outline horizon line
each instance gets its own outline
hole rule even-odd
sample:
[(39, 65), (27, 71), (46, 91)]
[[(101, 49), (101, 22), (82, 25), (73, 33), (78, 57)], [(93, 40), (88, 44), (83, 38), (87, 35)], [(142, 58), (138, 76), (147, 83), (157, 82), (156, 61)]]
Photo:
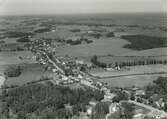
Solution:
[(56, 16), (60, 15), (58, 16), (72, 15), (95, 15), (110, 14), (167, 14), (167, 12), (109, 12), (111, 13), (107, 12), (105, 13), (55, 13), (41, 14), (40, 13), (38, 14), (29, 13), (23, 14), (0, 14), (1, 17), (4, 17), (2, 16), (6, 17), (10, 16), (8, 17), (13, 16), (54, 16), (58, 15)]

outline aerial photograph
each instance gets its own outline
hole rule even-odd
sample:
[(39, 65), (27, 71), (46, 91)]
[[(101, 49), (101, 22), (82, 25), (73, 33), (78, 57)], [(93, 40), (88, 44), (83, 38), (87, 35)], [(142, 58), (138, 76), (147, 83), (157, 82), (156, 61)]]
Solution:
[(167, 0), (0, 0), (0, 119), (167, 119)]

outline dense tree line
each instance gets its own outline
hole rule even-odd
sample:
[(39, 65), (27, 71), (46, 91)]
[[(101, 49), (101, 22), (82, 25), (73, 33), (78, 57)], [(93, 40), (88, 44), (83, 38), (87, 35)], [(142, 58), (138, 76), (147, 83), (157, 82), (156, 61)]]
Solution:
[(130, 103), (123, 102), (122, 104), (121, 102), (121, 108), (120, 106), (118, 111), (114, 113), (109, 116), (109, 119), (133, 119), (133, 117), (135, 113), (135, 105), (134, 105)]
[(106, 114), (109, 113), (109, 107), (110, 103), (108, 102), (101, 102), (97, 104), (93, 110), (93, 112), (91, 116), (91, 119), (105, 119)]
[(115, 102), (119, 103), (120, 101), (124, 100), (128, 100), (128, 96), (127, 93), (121, 91), (117, 91), (116, 94), (117, 94), (113, 99), (112, 101)]
[(73, 29), (69, 31), (73, 32), (80, 32), (82, 30), (78, 29)]
[(165, 102), (165, 107), (164, 105), (163, 110), (167, 111), (167, 77), (159, 77), (158, 79), (153, 81), (153, 84), (151, 84), (145, 87), (146, 93), (146, 98), (149, 100), (150, 104), (153, 104), (154, 102), (152, 98), (149, 98), (155, 94), (159, 95), (158, 96), (158, 97), (162, 97), (164, 102)]
[(1, 40), (0, 39), (0, 44), (6, 43), (4, 42), (6, 41)]
[(30, 38), (29, 40), (28, 36), (27, 36), (17, 39), (17, 42), (25, 43), (26, 42), (30, 42)]
[(33, 31), (36, 33), (40, 33), (49, 32), (51, 31), (49, 27), (47, 28), (48, 27), (44, 28), (41, 28)]
[(75, 40), (70, 39), (66, 41), (67, 44), (74, 45), (78, 45), (83, 43), (81, 42), (84, 42), (89, 43), (87, 44), (94, 42), (91, 40), (86, 39), (88, 38), (83, 38)]
[(106, 37), (111, 38), (109, 37), (114, 37), (114, 35), (115, 37), (114, 32), (110, 32), (106, 34)]
[(12, 38), (17, 38), (21, 37), (32, 36), (34, 34), (32, 33), (27, 32), (29, 33), (25, 32), (22, 32), (14, 31), (8, 31), (3, 34), (5, 37)]
[(96, 55), (91, 58), (91, 62), (95, 65), (102, 68), (106, 68), (107, 66), (107, 64), (105, 63), (101, 63), (103, 62), (98, 61), (98, 57)]
[(167, 60), (163, 59), (165, 60), (151, 59), (143, 60), (129, 61), (117, 62), (109, 63), (109, 64), (101, 62), (102, 61), (98, 61), (98, 57), (96, 55), (91, 58), (91, 62), (95, 65), (102, 68), (105, 68), (109, 67), (109, 68), (113, 67), (117, 67), (120, 66), (118, 67), (132, 66), (147, 65), (151, 65), (162, 64), (166, 65), (167, 64)]
[[(149, 59), (147, 60), (143, 60), (135, 61), (131, 61), (119, 62), (115, 62), (114, 65), (115, 67), (118, 66), (122, 67), (127, 66), (131, 66), (144, 65), (149, 65), (162, 64), (167, 64), (167, 60), (161, 60), (153, 59)], [(109, 66), (110, 68), (112, 65), (112, 63), (110, 63)]]
[(156, 80), (154, 80), (152, 85), (150, 85), (146, 86), (146, 91), (151, 92), (153, 93), (151, 94), (161, 94), (166, 95), (167, 93), (167, 77), (160, 77)]
[(108, 63), (103, 63), (99, 61), (98, 62), (98, 57), (97, 56), (93, 56), (91, 60), (92, 63), (98, 66), (103, 68), (110, 67), (115, 67), (119, 66), (120, 67), (131, 66), (146, 65), (150, 65), (161, 64), (165, 64), (163, 65), (167, 64), (167, 60), (163, 60), (151, 59), (146, 60), (132, 61), (117, 62), (106, 64)]
[(87, 35), (92, 36), (95, 38), (100, 39), (98, 38), (102, 37), (102, 34), (100, 33), (92, 33)]
[(167, 45), (166, 46), (167, 42), (167, 38), (165, 37), (158, 37), (143, 35), (123, 35), (125, 36), (121, 36), (121, 38), (126, 40), (130, 42), (131, 43), (126, 45), (123, 47), (132, 49), (137, 50), (143, 50), (155, 48), (166, 47)]
[(17, 77), (21, 74), (21, 70), (22, 71), (20, 66), (14, 65), (9, 67), (5, 70), (4, 74), (8, 77)]
[[(8, 111), (7, 115), (9, 115), (9, 109), (11, 109), (14, 114), (17, 115), (18, 119), (32, 119), (33, 115), (35, 118), (46, 119), (56, 119), (54, 118), (61, 119), (70, 119), (72, 115), (79, 115), (79, 112), (86, 111), (86, 106), (89, 102), (89, 101), (93, 99), (99, 101), (103, 98), (104, 94), (105, 93), (96, 90), (88, 89), (90, 88), (80, 89), (71, 89), (67, 87), (57, 86), (55, 86), (50, 83), (46, 84), (37, 84), (19, 87), (14, 89), (3, 92), (2, 98), (6, 103), (4, 107), (4, 112), (3, 114)], [(65, 107), (65, 105), (69, 105), (70, 109)]]

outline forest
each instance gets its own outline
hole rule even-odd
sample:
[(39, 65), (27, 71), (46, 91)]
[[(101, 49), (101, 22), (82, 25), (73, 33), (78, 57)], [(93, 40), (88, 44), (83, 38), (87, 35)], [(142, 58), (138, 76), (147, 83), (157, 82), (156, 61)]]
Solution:
[[(33, 117), (36, 119), (38, 118), (43, 119), (56, 119), (54, 118), (61, 119), (67, 119), (71, 117), (73, 115), (79, 115), (80, 112), (84, 112), (86, 111), (86, 107), (89, 103), (89, 101), (94, 100), (99, 101), (103, 99), (104, 93), (100, 91), (96, 90), (93, 90), (89, 88), (79, 89), (70, 89), (69, 87), (57, 86), (53, 85), (49, 82), (45, 84), (37, 84), (24, 86), (20, 87), (10, 90), (4, 90), (1, 99), (3, 99), (4, 104), (3, 106), (3, 110), (4, 110), (1, 115), (6, 116), (4, 117), (9, 117), (11, 116), (11, 112), (12, 110), (12, 115), (16, 115), (18, 119), (32, 119)], [(68, 107), (68, 109), (66, 105), (70, 105)]]
[(121, 37), (121, 38), (126, 40), (130, 42), (130, 44), (125, 45), (124, 48), (127, 48), (135, 50), (144, 50), (148, 49), (157, 48), (166, 47), (167, 42), (167, 38), (163, 37), (158, 37), (143, 35), (124, 35), (122, 36)]

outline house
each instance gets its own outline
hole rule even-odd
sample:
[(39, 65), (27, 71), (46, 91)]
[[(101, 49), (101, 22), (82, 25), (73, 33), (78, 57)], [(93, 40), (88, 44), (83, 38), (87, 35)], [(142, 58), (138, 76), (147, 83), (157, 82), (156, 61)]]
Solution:
[(112, 103), (110, 106), (110, 113), (112, 113), (112, 114), (116, 112), (120, 111), (120, 104), (118, 103)]
[(67, 79), (68, 81), (68, 77), (64, 76), (63, 75), (62, 80), (66, 81)]
[(89, 34), (92, 34), (96, 32), (94, 31), (90, 30), (86, 32)]
[(156, 106), (159, 108), (163, 108), (165, 105), (165, 101), (164, 103), (163, 98), (160, 98), (159, 100), (155, 102)]
[(120, 66), (115, 67), (116, 70), (120, 71), (121, 70)]
[(82, 60), (76, 60), (76, 64), (84, 64), (84, 61)]
[(86, 111), (88, 116), (90, 116), (92, 113), (93, 108), (95, 107), (98, 102), (96, 101), (90, 101), (88, 107), (87, 105), (87, 110)]
[(114, 71), (114, 69), (112, 68), (106, 68), (107, 71)]
[(116, 95), (113, 93), (108, 92), (110, 93), (105, 93), (104, 98), (104, 100), (110, 100), (111, 101)]
[(138, 96), (144, 96), (145, 95), (145, 91), (143, 90), (136, 90), (135, 95)]
[(90, 100), (89, 105), (93, 106), (97, 106), (95, 105), (99, 102), (95, 101), (91, 101)]
[(89, 108), (88, 106), (86, 111), (88, 116), (92, 115), (92, 113), (93, 107), (89, 106)]
[(55, 69), (52, 69), (52, 72), (54, 73), (59, 70)]
[(83, 78), (83, 75), (82, 77), (79, 73), (78, 76), (78, 78), (81, 79)]
[(144, 119), (145, 118), (145, 114), (139, 113), (137, 115), (136, 113), (133, 117), (133, 119)]

